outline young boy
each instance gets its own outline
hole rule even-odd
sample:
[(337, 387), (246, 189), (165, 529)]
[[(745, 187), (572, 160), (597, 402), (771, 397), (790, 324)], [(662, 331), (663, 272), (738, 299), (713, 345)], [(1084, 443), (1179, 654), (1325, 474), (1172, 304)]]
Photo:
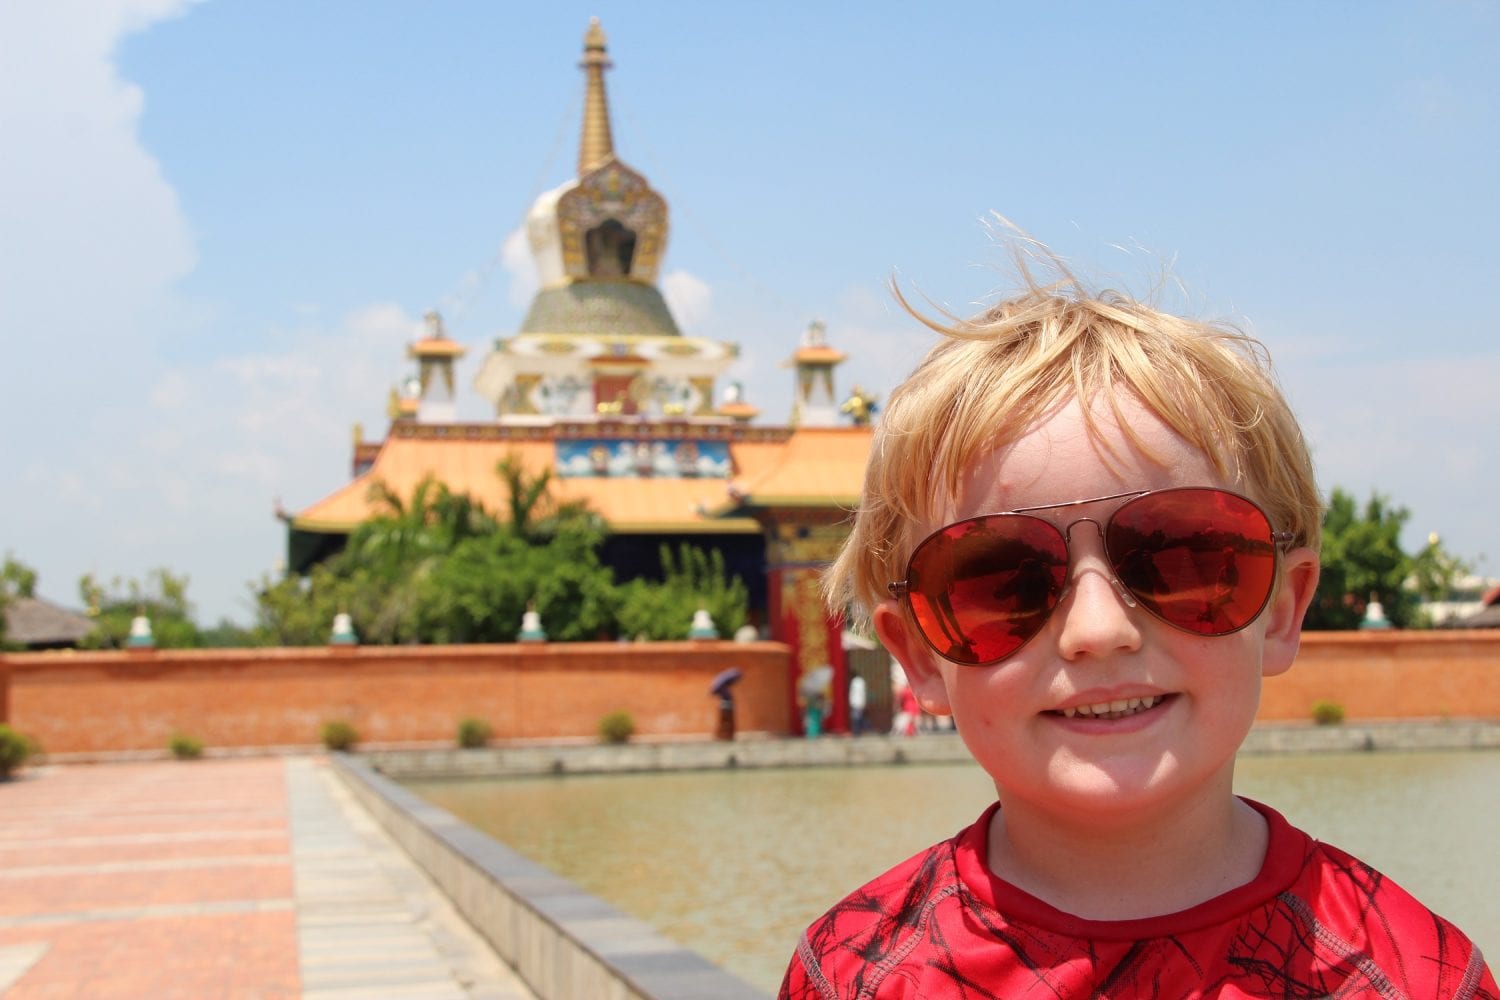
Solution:
[(1259, 343), (1235, 331), (1171, 316), (1113, 293), (1091, 298), (1070, 279), (1004, 301), (970, 323), (928, 324), (945, 338), (891, 398), (875, 437), (856, 525), (827, 582), (832, 605), (862, 608), (929, 713), (952, 714), (968, 749), (994, 780), (998, 799), (973, 825), (861, 887), (810, 927), (791, 961), (780, 996), (791, 998), (1371, 997), (1500, 998), (1480, 952), (1458, 930), (1360, 861), (1293, 828), (1276, 811), (1232, 794), (1233, 759), (1256, 714), (1261, 679), (1290, 669), (1319, 572), (1320, 503), (1307, 448)]

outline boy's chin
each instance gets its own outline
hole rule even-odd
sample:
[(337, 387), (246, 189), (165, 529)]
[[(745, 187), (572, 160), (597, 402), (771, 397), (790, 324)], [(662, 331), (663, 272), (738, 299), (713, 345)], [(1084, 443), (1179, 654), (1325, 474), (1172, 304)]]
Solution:
[[(1227, 767), (1206, 775), (1184, 773), (1178, 761), (1166, 755), (1154, 758), (1117, 758), (1104, 761), (1054, 761), (1049, 772), (1046, 791), (1048, 811), (1099, 821), (1130, 822), (1158, 817), (1209, 797), (1226, 798), (1232, 795), (1232, 760)], [(1002, 802), (1007, 798), (1005, 789), (997, 784)]]

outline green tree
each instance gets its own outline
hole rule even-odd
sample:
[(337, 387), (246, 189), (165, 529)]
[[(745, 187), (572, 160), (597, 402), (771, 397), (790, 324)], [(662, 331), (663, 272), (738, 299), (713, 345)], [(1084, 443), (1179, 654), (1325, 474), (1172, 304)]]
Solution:
[(403, 499), (381, 481), (374, 483), (368, 492), (379, 513), (353, 531), (343, 551), (304, 576), (289, 576), (277, 582), (264, 578), (256, 589), (258, 620), (256, 633), (264, 641), (280, 645), (318, 645), (327, 642), (335, 614), (348, 612), (362, 641), (377, 644), (431, 640), (422, 631), (418, 618), (428, 579), (436, 567), (465, 541), (493, 534), (499, 525), (480, 503), (429, 476), (418, 483), (409, 499)]
[(266, 640), (252, 627), (247, 628), (227, 618), (222, 618), (213, 626), (199, 629), (199, 645), (206, 648), (241, 648), (266, 645)]
[(7, 648), (5, 636), (7, 624), (6, 610), (16, 598), (34, 598), (37, 576), (35, 569), (21, 562), (8, 552), (0, 572), (0, 650)]
[(1450, 599), (1460, 580), (1474, 572), (1473, 565), (1447, 551), (1435, 533), (1428, 537), (1427, 543), (1412, 559), (1412, 574), (1408, 580), (1408, 586), (1416, 591), (1421, 599), (1431, 601)]
[(543, 542), (564, 527), (593, 529), (602, 538), (604, 525), (602, 520), (592, 511), (587, 502), (582, 500), (558, 501), (551, 492), (552, 470), (546, 468), (534, 477), (527, 473), (516, 456), (511, 454), (500, 460), (495, 469), (506, 491), (509, 517), (507, 527), (515, 535), (532, 544)]
[(612, 629), (619, 598), (612, 572), (600, 563), (596, 552), (605, 532), (604, 522), (582, 501), (559, 502), (551, 492), (551, 469), (531, 476), (512, 454), (498, 462), (495, 470), (505, 492), (507, 517), (496, 530), (462, 540), (419, 582), (418, 630), (427, 642), (513, 642), (526, 608), (534, 605), (550, 638), (557, 641), (589, 641)]
[(746, 622), (748, 611), (748, 591), (741, 577), (728, 577), (722, 553), (716, 549), (708, 551), (682, 543), (675, 558), (668, 546), (661, 546), (660, 555), (664, 578), (659, 584), (636, 578), (625, 585), (618, 617), (621, 635), (662, 640), (687, 638), (694, 612), (700, 608), (708, 610), (721, 636), (731, 635)]
[(1351, 495), (1335, 487), (1323, 519), (1322, 568), (1318, 588), (1304, 625), (1310, 629), (1357, 629), (1370, 600), (1379, 600), (1390, 623), (1396, 627), (1420, 627), (1427, 624), (1420, 615), (1420, 601), (1446, 592), (1469, 567), (1445, 551), (1435, 538), (1416, 556), (1407, 555), (1400, 544), (1400, 533), (1410, 517), (1409, 511), (1375, 492), (1361, 508)]
[(107, 587), (97, 582), (91, 573), (79, 580), (79, 596), (96, 625), (80, 644), (84, 648), (118, 648), (126, 645), (131, 623), (138, 614), (150, 619), (155, 645), (161, 648), (189, 648), (201, 645), (199, 630), (192, 617), (192, 606), (187, 597), (188, 577), (175, 575), (165, 567), (148, 571), (144, 580), (113, 578)]
[(530, 542), (508, 531), (463, 542), (424, 580), (418, 617), (419, 630), (428, 642), (507, 642), (515, 640), (524, 611), (533, 604), (550, 638), (556, 641), (590, 641), (612, 630), (619, 595), (610, 570), (598, 563), (598, 533), (581, 523), (561, 527), (544, 541)]
[(362, 642), (388, 644), (416, 637), (402, 616), (407, 602), (406, 591), (395, 592), (368, 567), (340, 565), (331, 562), (314, 566), (306, 576), (288, 575), (279, 580), (263, 578), (256, 589), (257, 621), (255, 632), (259, 641), (275, 646), (314, 646), (328, 643), (335, 614), (349, 612)]
[(418, 483), (409, 502), (405, 502), (381, 480), (370, 487), (370, 497), (383, 511), (353, 532), (343, 552), (336, 559), (343, 565), (367, 568), (378, 576), (394, 582), (410, 575), (426, 563), (445, 554), (464, 539), (494, 533), (498, 524), (479, 502), (464, 494), (452, 492), (447, 486), (429, 475)]
[(551, 470), (531, 476), (513, 455), (495, 467), (507, 497), (502, 521), (478, 501), (428, 476), (405, 500), (381, 482), (370, 489), (379, 513), (354, 531), (343, 551), (305, 576), (263, 581), (257, 589), (258, 634), (281, 645), (326, 643), (334, 614), (348, 612), (362, 641), (372, 643), (513, 641), (528, 602), (534, 602), (552, 639), (592, 639), (611, 626), (618, 600), (611, 572), (599, 563), (596, 551), (606, 526), (583, 502), (558, 502), (551, 492)]
[(38, 575), (35, 569), (15, 558), (12, 553), (7, 553), (3, 566), (0, 570), (0, 594), (9, 597), (34, 598)]

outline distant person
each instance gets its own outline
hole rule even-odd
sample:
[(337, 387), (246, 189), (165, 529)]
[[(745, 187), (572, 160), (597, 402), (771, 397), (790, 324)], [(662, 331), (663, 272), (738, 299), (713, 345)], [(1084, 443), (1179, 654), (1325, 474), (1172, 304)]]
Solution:
[(909, 685), (904, 683), (899, 686), (896, 695), (897, 711), (892, 721), (891, 735), (911, 737), (916, 735), (918, 722), (921, 714), (921, 709), (915, 694)]
[(809, 738), (816, 738), (822, 735), (826, 709), (826, 701), (822, 691), (806, 694), (804, 708), (804, 733)]
[(850, 713), (850, 728), (852, 736), (859, 736), (866, 730), (867, 684), (863, 677), (857, 672), (851, 670), (848, 692), (848, 701)]
[[(1262, 678), (1290, 669), (1317, 582), (1321, 505), (1306, 444), (1258, 342), (1233, 330), (1172, 316), (1117, 294), (1091, 295), (1053, 258), (1062, 280), (1042, 285), (1025, 268), (1026, 289), (968, 322), (923, 321), (946, 336), (891, 397), (874, 439), (854, 527), (827, 581), (831, 607), (863, 610), (928, 712), (956, 716), (960, 738), (993, 780), (998, 799), (969, 827), (867, 883), (812, 924), (796, 949), (781, 989), (782, 998), (1312, 998), (1500, 998), (1494, 976), (1469, 938), (1363, 862), (1296, 829), (1272, 808), (1233, 795), (1234, 756), (1255, 718)], [(1055, 587), (996, 593), (995, 575), (1024, 555), (1057, 568)], [(1119, 563), (1126, 540), (1158, 550), (1161, 581), (1148, 589)]]
[(736, 726), (735, 706), (732, 690), (726, 686), (718, 695), (718, 717), (715, 735), (716, 740), (727, 741), (735, 740)]

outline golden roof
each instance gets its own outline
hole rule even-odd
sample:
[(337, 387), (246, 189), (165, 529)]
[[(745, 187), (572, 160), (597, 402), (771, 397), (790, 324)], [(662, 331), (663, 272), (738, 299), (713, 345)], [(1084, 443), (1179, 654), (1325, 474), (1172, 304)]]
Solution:
[[(735, 475), (732, 480), (712, 478), (553, 477), (551, 494), (560, 501), (586, 500), (615, 533), (759, 533), (761, 527), (747, 516), (725, 516), (742, 507), (797, 506), (855, 507), (870, 442), (870, 428), (806, 428), (782, 435), (760, 434), (727, 442)], [(430, 475), (452, 490), (469, 494), (490, 510), (503, 511), (508, 503), (495, 465), (512, 454), (532, 476), (556, 467), (556, 444), (549, 434), (527, 439), (465, 436), (465, 426), (454, 426), (451, 436), (390, 435), (369, 471), (296, 515), (292, 526), (308, 532), (347, 533), (378, 511), (368, 496), (371, 485), (380, 480), (400, 496), (408, 498), (422, 479)]]
[(733, 479), (742, 506), (752, 507), (837, 506), (852, 510), (858, 506), (872, 435), (871, 427), (806, 427), (797, 429), (773, 456), (768, 454), (758, 470), (747, 468)]

